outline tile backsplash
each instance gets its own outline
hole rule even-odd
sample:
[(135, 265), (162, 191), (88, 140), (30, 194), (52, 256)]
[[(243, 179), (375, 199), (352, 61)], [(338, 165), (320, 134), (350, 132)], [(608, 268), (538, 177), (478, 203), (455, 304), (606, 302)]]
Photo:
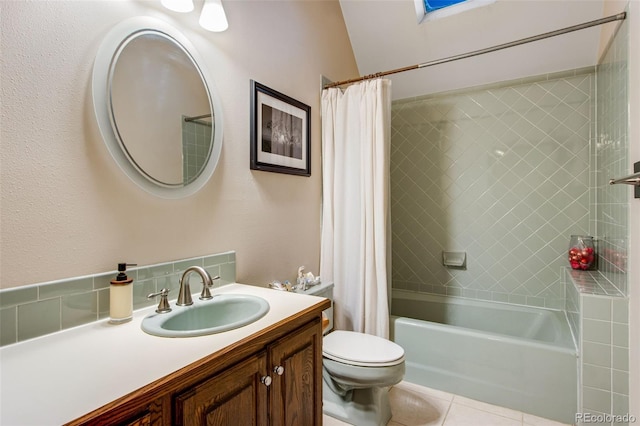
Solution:
[[(110, 272), (43, 283), (8, 289), (0, 291), (0, 346), (7, 345), (109, 317), (110, 281), (118, 274), (115, 270)], [(215, 287), (236, 281), (235, 251), (139, 267), (132, 267), (127, 270), (127, 275), (133, 279), (133, 298), (134, 310), (156, 304), (157, 300), (147, 300), (147, 295), (165, 288), (170, 290), (169, 299), (176, 299), (178, 292), (179, 280), (184, 270), (193, 265), (202, 266), (212, 277), (220, 275), (221, 280), (214, 282)], [(199, 291), (200, 277), (192, 273), (190, 281), (192, 291)]]
[[(435, 293), (562, 309), (564, 305), (564, 290), (561, 270), (567, 264), (566, 255), (571, 234), (590, 234), (592, 221), (590, 207), (590, 140), (593, 130), (595, 69), (589, 68), (547, 75), (466, 90), (395, 101), (392, 105), (391, 168), (391, 194), (393, 287), (416, 291)], [(441, 255), (444, 250), (467, 251), (467, 270), (444, 268)]]

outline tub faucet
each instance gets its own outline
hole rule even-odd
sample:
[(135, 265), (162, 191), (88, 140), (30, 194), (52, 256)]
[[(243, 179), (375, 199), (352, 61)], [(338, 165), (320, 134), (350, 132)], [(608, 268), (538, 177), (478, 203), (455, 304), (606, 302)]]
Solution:
[(211, 299), (212, 297), (208, 289), (213, 285), (213, 280), (219, 279), (218, 275), (213, 279), (206, 270), (199, 266), (191, 266), (185, 270), (180, 280), (180, 286), (179, 293), (176, 305), (183, 306), (188, 306), (193, 304), (189, 282), (189, 277), (192, 272), (196, 272), (201, 276), (203, 284), (203, 289), (200, 298), (202, 300)]

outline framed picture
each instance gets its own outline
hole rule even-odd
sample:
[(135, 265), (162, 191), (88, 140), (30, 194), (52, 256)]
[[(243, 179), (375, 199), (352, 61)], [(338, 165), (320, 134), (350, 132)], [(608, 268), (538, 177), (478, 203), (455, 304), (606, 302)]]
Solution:
[(263, 85), (251, 79), (251, 133), (250, 166), (251, 170), (257, 170), (291, 174), (305, 176), (311, 176), (310, 114), (311, 108), (307, 105)]

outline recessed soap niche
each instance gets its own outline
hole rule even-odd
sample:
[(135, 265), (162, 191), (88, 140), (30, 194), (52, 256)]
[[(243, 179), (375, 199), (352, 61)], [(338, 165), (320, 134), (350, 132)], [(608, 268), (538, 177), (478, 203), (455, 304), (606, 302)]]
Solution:
[(466, 252), (462, 251), (443, 251), (442, 253), (443, 265), (448, 268), (457, 269), (461, 269), (466, 270), (467, 257)]

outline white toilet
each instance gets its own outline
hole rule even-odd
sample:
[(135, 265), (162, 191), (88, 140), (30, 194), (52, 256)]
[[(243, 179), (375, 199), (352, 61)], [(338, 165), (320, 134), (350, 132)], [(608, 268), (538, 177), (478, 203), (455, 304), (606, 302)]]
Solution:
[[(403, 348), (391, 341), (375, 336), (357, 332), (337, 330), (326, 334), (323, 340), (323, 412), (327, 415), (358, 426), (372, 425), (386, 425), (391, 417), (391, 413), (388, 394), (389, 387), (400, 382), (404, 377), (405, 368)], [(333, 283), (313, 287), (304, 293), (332, 298)], [(324, 313), (330, 318), (330, 324), (325, 331), (332, 329), (332, 310), (328, 310)]]

